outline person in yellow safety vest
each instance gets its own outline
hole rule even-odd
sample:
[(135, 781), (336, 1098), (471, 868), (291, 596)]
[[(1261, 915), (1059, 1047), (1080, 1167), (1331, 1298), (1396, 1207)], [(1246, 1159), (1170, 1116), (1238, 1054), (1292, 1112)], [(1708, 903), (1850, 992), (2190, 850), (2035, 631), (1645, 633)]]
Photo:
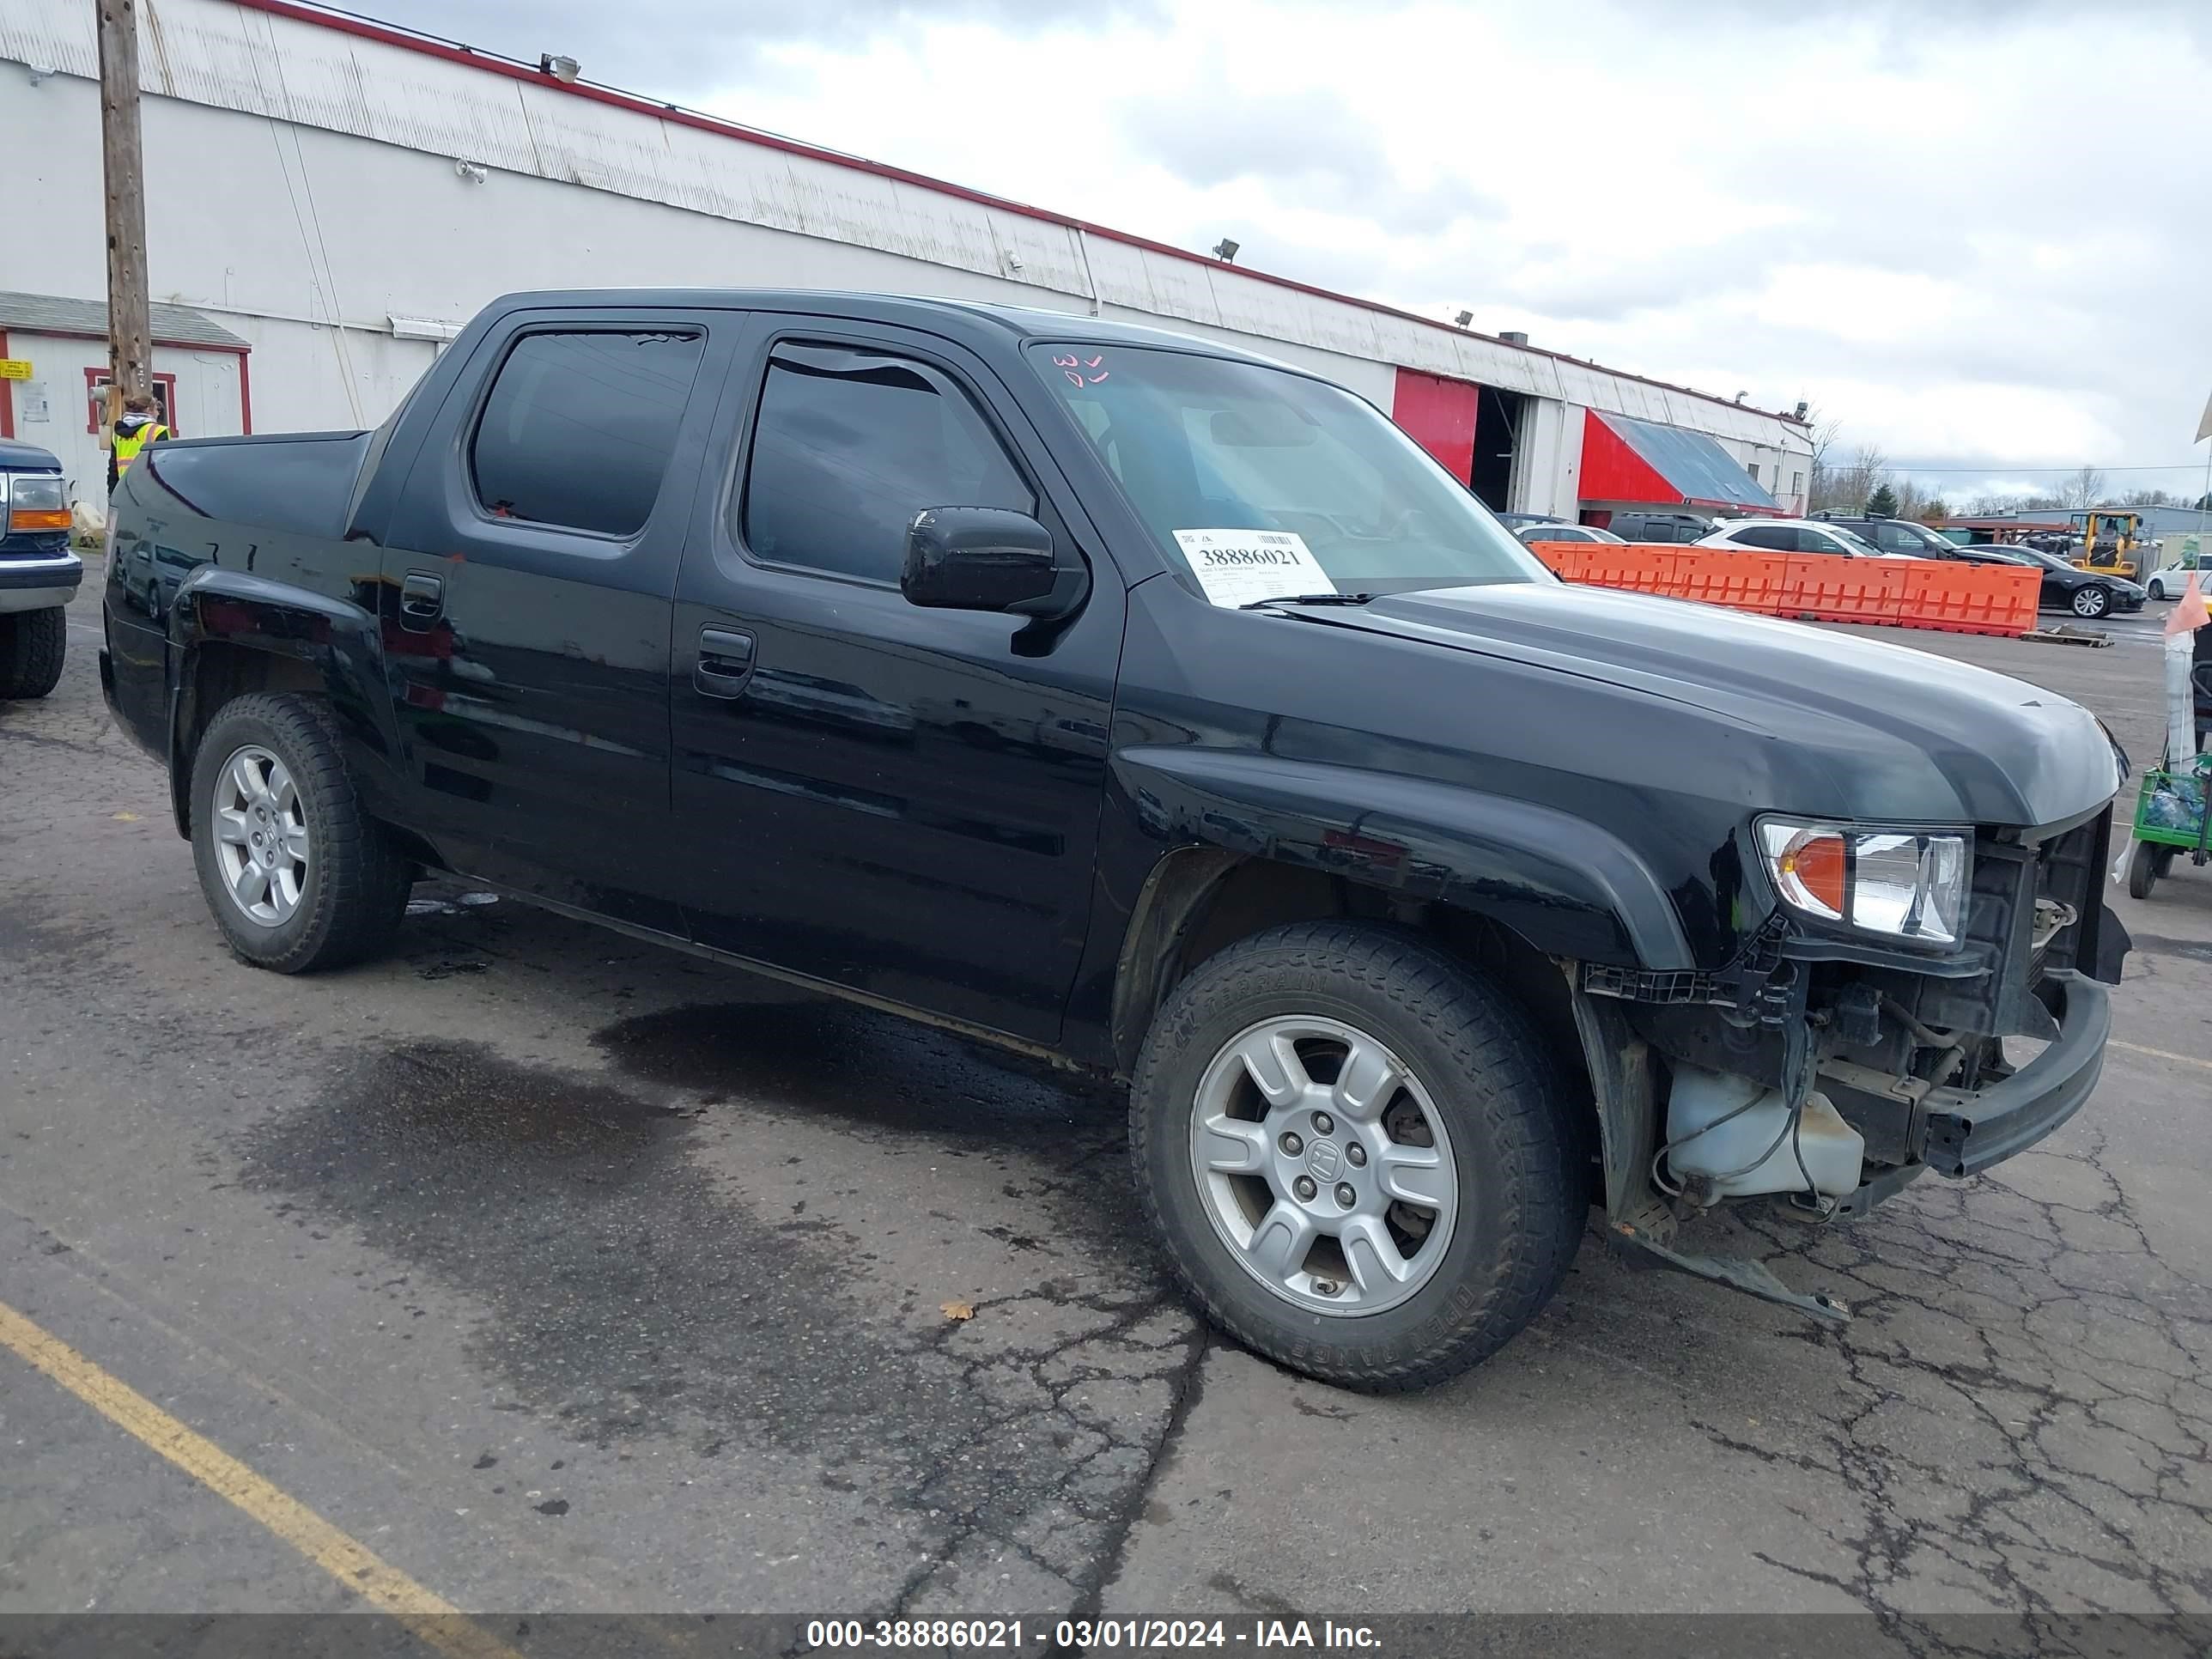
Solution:
[(145, 446), (169, 437), (170, 431), (155, 415), (153, 399), (144, 393), (131, 393), (125, 399), (125, 407), (112, 429), (109, 476), (111, 495), (123, 474)]

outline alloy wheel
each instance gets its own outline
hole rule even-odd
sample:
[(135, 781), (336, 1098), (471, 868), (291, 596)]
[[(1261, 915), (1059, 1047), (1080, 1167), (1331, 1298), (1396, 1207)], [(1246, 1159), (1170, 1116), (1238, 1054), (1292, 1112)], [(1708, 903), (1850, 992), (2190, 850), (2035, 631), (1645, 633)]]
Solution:
[(296, 913), (308, 878), (312, 846), (297, 788), (284, 763), (266, 748), (248, 744), (234, 752), (219, 772), (210, 805), (215, 852), (225, 893), (241, 915), (262, 927), (278, 927)]
[(1434, 1276), (1458, 1220), (1458, 1180), (1449, 1133), (1429, 1095), (1407, 1066), (1372, 1035), (1333, 1018), (1295, 1016), (1265, 1020), (1245, 1030), (1220, 1048), (1200, 1080), (1191, 1119), (1189, 1155), (1200, 1200), (1216, 1231), (1244, 1270), (1276, 1295), (1302, 1309), (1339, 1316), (1371, 1315), (1406, 1302)]

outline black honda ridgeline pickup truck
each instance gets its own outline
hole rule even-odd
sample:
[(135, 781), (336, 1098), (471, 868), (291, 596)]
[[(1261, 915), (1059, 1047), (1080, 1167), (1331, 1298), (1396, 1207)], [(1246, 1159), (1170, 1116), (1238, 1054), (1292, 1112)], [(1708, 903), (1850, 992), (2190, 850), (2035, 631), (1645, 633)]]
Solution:
[[(1035, 310), (809, 292), (651, 290), (517, 295), (487, 309), (376, 431), (165, 443), (130, 471), (115, 503), (101, 672), (118, 720), (165, 765), (210, 909), (244, 962), (290, 974), (361, 959), (393, 939), (413, 880), (428, 871), (1059, 1062), (1130, 1078), (1134, 1178), (1175, 1268), (1206, 1314), (1253, 1349), (1331, 1382), (1383, 1390), (1429, 1384), (1480, 1360), (1528, 1322), (1561, 1282), (1595, 1202), (1617, 1240), (1823, 1319), (1846, 1313), (1750, 1262), (1696, 1255), (1683, 1226), (1723, 1201), (1757, 1200), (1818, 1222), (1856, 1216), (1926, 1171), (1963, 1178), (2037, 1142), (2081, 1106), (2098, 1079), (2126, 935), (2100, 899), (2121, 757), (2089, 713), (2037, 688), (1929, 655), (1698, 605), (1562, 585), (1373, 406), (1322, 380), (1205, 341)], [(2041, 1045), (2015, 1070), (2005, 1037)]]

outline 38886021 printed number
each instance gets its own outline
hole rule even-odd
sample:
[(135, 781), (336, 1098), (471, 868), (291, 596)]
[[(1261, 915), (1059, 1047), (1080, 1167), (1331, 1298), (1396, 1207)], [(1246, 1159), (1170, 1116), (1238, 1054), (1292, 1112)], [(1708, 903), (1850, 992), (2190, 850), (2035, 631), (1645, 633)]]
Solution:
[(862, 1620), (855, 1619), (811, 1620), (805, 1628), (805, 1646), (811, 1650), (1021, 1650), (1033, 1633), (1041, 1640), (1043, 1628), (1013, 1618), (935, 1618)]

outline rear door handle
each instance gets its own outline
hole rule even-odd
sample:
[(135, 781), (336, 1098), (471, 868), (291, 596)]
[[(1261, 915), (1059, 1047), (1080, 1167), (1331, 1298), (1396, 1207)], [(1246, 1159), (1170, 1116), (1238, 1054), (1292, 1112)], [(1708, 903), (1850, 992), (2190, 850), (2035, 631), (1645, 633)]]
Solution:
[(732, 629), (710, 625), (702, 629), (693, 676), (695, 689), (703, 696), (731, 700), (741, 696), (754, 669), (755, 641), (751, 635)]
[(401, 584), (399, 605), (401, 626), (409, 631), (427, 632), (436, 623), (442, 613), (442, 580), (422, 572), (409, 572)]

